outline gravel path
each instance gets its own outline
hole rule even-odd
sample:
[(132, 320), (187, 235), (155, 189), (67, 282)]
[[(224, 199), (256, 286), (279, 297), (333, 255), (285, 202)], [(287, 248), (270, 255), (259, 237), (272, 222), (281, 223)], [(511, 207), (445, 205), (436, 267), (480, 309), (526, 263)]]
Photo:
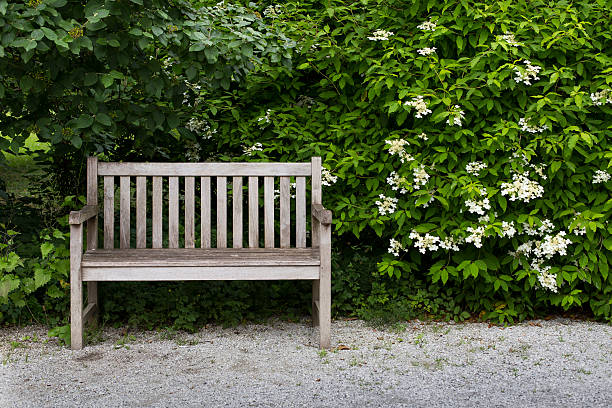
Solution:
[(103, 329), (95, 343), (80, 351), (71, 351), (46, 338), (46, 329), (39, 327), (0, 329), (0, 407), (123, 407), (249, 407), (420, 407), (475, 406), (490, 407), (549, 406), (612, 407), (612, 327), (603, 324), (558, 318), (550, 321), (537, 320), (506, 328), (480, 323), (461, 324), (409, 322), (381, 330), (370, 327), (359, 321), (335, 321), (332, 326), (332, 340), (335, 350), (327, 353), (318, 351), (313, 331), (306, 322), (292, 323), (273, 321), (264, 325), (247, 325), (229, 329), (210, 327), (195, 334), (168, 332), (142, 332), (127, 334), (118, 329)]

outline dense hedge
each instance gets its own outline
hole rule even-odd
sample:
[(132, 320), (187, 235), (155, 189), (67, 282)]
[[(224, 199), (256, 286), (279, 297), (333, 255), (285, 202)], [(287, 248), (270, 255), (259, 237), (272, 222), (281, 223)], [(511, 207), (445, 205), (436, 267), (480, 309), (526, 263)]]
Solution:
[[(500, 321), (513, 321), (553, 310), (581, 309), (607, 320), (611, 320), (612, 286), (608, 272), (612, 257), (612, 227), (608, 225), (612, 203), (610, 196), (612, 77), (610, 10), (605, 0), (574, 2), (512, 1), (485, 3), (458, 1), (363, 1), (295, 2), (266, 6), (254, 13), (297, 43), (292, 52), (293, 66), (261, 64), (246, 77), (246, 86), (213, 91), (187, 84), (191, 90), (179, 116), (182, 122), (172, 140), (184, 141), (184, 152), (159, 146), (150, 150), (174, 160), (308, 160), (311, 155), (321, 155), (328, 173), (323, 203), (334, 211), (334, 311), (369, 316), (382, 309), (408, 316), (424, 312), (461, 319), (473, 315)], [(245, 314), (269, 295), (278, 300), (297, 288), (282, 284), (272, 289), (249, 283), (235, 288), (240, 294), (229, 307), (236, 315)], [(172, 286), (174, 297), (166, 295), (170, 304), (191, 310), (186, 327), (215, 316), (209, 298), (200, 302), (192, 287)], [(106, 294), (107, 309), (119, 316), (125, 308), (116, 289)], [(133, 140), (116, 140), (116, 151), (138, 156)], [(216, 287), (204, 292), (223, 303), (229, 300)], [(138, 301), (132, 307), (147, 309), (145, 296)]]

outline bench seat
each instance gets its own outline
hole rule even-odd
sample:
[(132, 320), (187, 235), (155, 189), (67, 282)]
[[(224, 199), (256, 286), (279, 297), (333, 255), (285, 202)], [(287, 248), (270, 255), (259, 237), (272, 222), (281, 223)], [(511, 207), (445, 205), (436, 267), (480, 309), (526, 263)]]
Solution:
[(81, 263), (83, 281), (158, 281), (181, 280), (269, 280), (284, 279), (314, 280), (319, 279), (320, 257), (318, 249), (308, 248), (176, 248), (170, 249), (99, 249), (86, 251), (83, 255)]

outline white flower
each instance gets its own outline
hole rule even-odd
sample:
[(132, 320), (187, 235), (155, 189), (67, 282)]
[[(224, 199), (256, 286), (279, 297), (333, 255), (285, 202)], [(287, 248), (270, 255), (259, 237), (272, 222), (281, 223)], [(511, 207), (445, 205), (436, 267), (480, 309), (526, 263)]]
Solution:
[(596, 170), (595, 174), (594, 174), (592, 183), (595, 184), (603, 183), (607, 183), (610, 180), (611, 176), (607, 171), (597, 170)]
[(255, 152), (256, 151), (263, 151), (263, 147), (261, 143), (256, 143), (252, 146), (247, 148), (245, 147), (243, 151), (244, 154), (247, 155), (252, 156)]
[(460, 249), (458, 245), (459, 244), (461, 243), (461, 240), (455, 238), (451, 236), (449, 236), (441, 240), (439, 244), (440, 248), (447, 250), (459, 251)]
[(419, 29), (425, 31), (435, 31), (437, 26), (436, 23), (430, 21), (425, 21), (416, 27)]
[(388, 183), (391, 187), (392, 185), (392, 190), (396, 191), (399, 190), (401, 194), (404, 194), (408, 191), (404, 188), (408, 183), (408, 182), (405, 177), (400, 177), (394, 170), (387, 179), (387, 185)]
[(427, 134), (423, 132), (418, 135), (417, 134), (417, 138), (424, 140), (428, 140)]
[(516, 234), (516, 230), (514, 226), (514, 221), (510, 221), (510, 222), (503, 221), (502, 224), (502, 231), (499, 235), (501, 236), (499, 237), (506, 237), (510, 238), (514, 236)]
[(479, 176), (479, 172), (488, 166), (485, 162), (476, 161), (472, 162), (471, 162), (466, 165), (466, 171), (471, 174), (475, 176)]
[(538, 234), (543, 235), (547, 233), (551, 233), (554, 229), (555, 227), (553, 223), (548, 219), (543, 219), (542, 224), (538, 229)]
[(390, 245), (387, 251), (397, 257), (399, 256), (399, 252), (404, 250), (404, 248), (399, 241), (396, 240), (392, 238), (390, 240)]
[(535, 247), (533, 251), (535, 257), (540, 258), (544, 258), (548, 259), (552, 258), (556, 253), (562, 256), (566, 255), (566, 251), (568, 246), (572, 243), (569, 239), (564, 238), (566, 234), (564, 231), (560, 231), (554, 236), (546, 235), (542, 241), (535, 241)]
[(546, 180), (547, 178), (547, 177), (543, 172), (546, 166), (545, 164), (540, 164), (536, 165), (532, 164), (530, 166), (534, 169), (535, 173), (543, 179)]
[(506, 32), (504, 35), (498, 36), (498, 38), (504, 41), (509, 45), (515, 47), (519, 47), (519, 45), (523, 45), (521, 43), (517, 42), (515, 38), (515, 34), (510, 32)]
[(475, 213), (480, 215), (484, 215), (485, 214), (485, 210), (489, 210), (491, 208), (489, 203), (489, 199), (487, 198), (483, 198), (485, 199), (479, 201), (471, 200), (466, 200), (464, 204), (468, 207), (468, 211), (471, 213)]
[(556, 279), (558, 275), (547, 273), (550, 268), (548, 265), (538, 276), (538, 280), (542, 287), (550, 290), (555, 293), (558, 292)]
[(374, 203), (378, 206), (378, 208), (380, 215), (385, 215), (388, 213), (390, 214), (394, 213), (397, 206), (398, 199), (391, 197), (387, 197), (383, 194), (380, 194), (379, 197), (382, 200), (378, 200)]
[(427, 250), (434, 251), (438, 249), (441, 241), (439, 237), (431, 235), (428, 233), (423, 236), (417, 233), (416, 231), (412, 230), (409, 236), (409, 238), (416, 241), (414, 244), (415, 247), (418, 248), (420, 253), (425, 254)]
[(332, 175), (332, 173), (328, 170), (324, 168), (323, 168), (321, 172), (321, 179), (322, 185), (326, 186), (330, 186), (332, 184), (336, 183), (337, 179), (337, 176)]
[(426, 47), (425, 48), (419, 49), (418, 48), (417, 53), (423, 56), (426, 56), (437, 53), (436, 52), (436, 47), (430, 47), (432, 48)]
[(464, 112), (459, 105), (454, 105), (447, 119), (446, 123), (451, 126), (454, 125), (458, 126), (462, 126), (462, 121), (465, 117)]
[(484, 236), (485, 228), (485, 226), (478, 226), (477, 228), (467, 227), (467, 231), (471, 234), (465, 239), (466, 242), (473, 243), (477, 248), (481, 248), (482, 246), (482, 240)]
[(278, 4), (274, 5), (271, 5), (265, 8), (263, 12), (264, 16), (272, 18), (276, 18), (277, 16), (283, 12), (282, 6)]
[(425, 185), (428, 181), (430, 177), (425, 170), (425, 166), (421, 164), (421, 165), (417, 167), (413, 170), (414, 182), (413, 188), (418, 190), (420, 187)]
[(216, 129), (212, 130), (209, 123), (205, 120), (192, 117), (185, 126), (188, 129), (192, 132), (201, 135), (205, 139), (210, 139), (217, 131)]
[(531, 65), (530, 60), (524, 60), (523, 62), (526, 66), (523, 68), (515, 67), (515, 76), (514, 81), (518, 83), (522, 82), (526, 85), (531, 85), (531, 81), (536, 81), (541, 79), (537, 76), (542, 67)]
[(544, 191), (543, 187), (539, 185), (536, 181), (530, 180), (527, 172), (520, 174), (514, 174), (512, 183), (502, 183), (501, 188), (501, 192), (502, 196), (509, 195), (512, 202), (518, 199), (524, 202), (528, 202), (543, 195)]
[(389, 39), (389, 37), (394, 35), (394, 33), (389, 31), (381, 30), (377, 30), (372, 33), (372, 36), (368, 37), (367, 38), (371, 41), (385, 41)]
[(257, 121), (261, 128), (265, 128), (271, 121), (270, 116), (273, 112), (271, 109), (267, 109), (266, 112), (265, 116), (261, 117), (258, 118)]
[(610, 89), (606, 89), (601, 91), (593, 93), (590, 94), (590, 97), (594, 105), (599, 106), (603, 105), (607, 103), (611, 103), (612, 105), (612, 92)]
[(417, 118), (421, 118), (426, 115), (433, 112), (427, 107), (427, 104), (423, 101), (423, 96), (419, 95), (418, 95), (410, 101), (407, 101), (403, 104), (406, 106), (411, 106), (415, 108), (416, 112), (415, 117)]
[(386, 140), (386, 144), (389, 145), (388, 149), (390, 154), (393, 155), (397, 154), (399, 156), (402, 163), (407, 162), (414, 160), (413, 156), (405, 152), (404, 145), (410, 145), (406, 140), (402, 139), (395, 139), (391, 140)]
[(534, 134), (537, 133), (541, 133), (549, 128), (546, 124), (545, 124), (541, 126), (533, 126), (528, 124), (526, 118), (524, 118), (524, 117), (519, 119), (518, 125), (520, 126), (522, 131), (526, 131), (526, 132)]

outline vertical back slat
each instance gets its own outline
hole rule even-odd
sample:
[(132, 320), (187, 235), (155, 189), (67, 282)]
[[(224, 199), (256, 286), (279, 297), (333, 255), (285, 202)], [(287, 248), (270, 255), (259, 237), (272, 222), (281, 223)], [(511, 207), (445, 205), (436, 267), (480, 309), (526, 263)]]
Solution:
[(146, 248), (146, 233), (147, 229), (146, 222), (146, 208), (147, 188), (146, 190), (147, 181), (146, 177), (138, 176), (140, 177), (136, 177), (136, 248)]
[(296, 248), (302, 248), (306, 247), (306, 181), (305, 177), (296, 177)]
[(243, 230), (242, 232), (243, 224), (243, 215), (242, 192), (242, 177), (233, 177), (233, 195), (232, 199), (233, 207), (233, 221), (232, 226), (233, 230), (232, 239), (232, 246), (235, 248), (242, 248)]
[(217, 177), (217, 248), (227, 248), (227, 177)]
[(280, 177), (280, 248), (290, 248), (290, 233), (291, 225), (290, 202), (290, 177)]
[(162, 248), (162, 177), (155, 176), (153, 179), (153, 189), (152, 212), (152, 248)]
[(274, 248), (274, 177), (264, 177), (264, 242), (266, 248)]
[[(97, 157), (87, 157), (87, 205), (98, 205), (98, 174), (97, 169), (98, 165), (98, 161)], [(90, 218), (87, 223), (87, 249), (92, 250), (98, 248), (98, 217)]]
[(169, 239), (169, 248), (178, 248), (179, 244), (179, 210), (178, 177), (169, 177), (169, 213), (168, 217)]
[(115, 190), (114, 181), (114, 176), (104, 176), (104, 249), (114, 249), (114, 188)]
[(259, 221), (258, 217), (259, 203), (259, 196), (258, 177), (249, 177), (248, 193), (249, 219), (249, 248), (255, 248), (259, 246)]
[(184, 227), (185, 235), (185, 248), (195, 248), (195, 199), (194, 195), (195, 183), (194, 177), (185, 177), (185, 223)]
[(130, 248), (130, 203), (131, 199), (130, 182), (130, 176), (121, 176), (120, 179), (120, 248)]
[[(311, 162), (312, 169), (311, 186), (311, 204), (322, 204), (321, 177), (321, 157), (312, 157)], [(311, 217), (312, 234), (312, 247), (319, 247), (319, 225), (316, 219)]]
[(201, 248), (211, 248), (211, 190), (210, 177), (201, 177)]

